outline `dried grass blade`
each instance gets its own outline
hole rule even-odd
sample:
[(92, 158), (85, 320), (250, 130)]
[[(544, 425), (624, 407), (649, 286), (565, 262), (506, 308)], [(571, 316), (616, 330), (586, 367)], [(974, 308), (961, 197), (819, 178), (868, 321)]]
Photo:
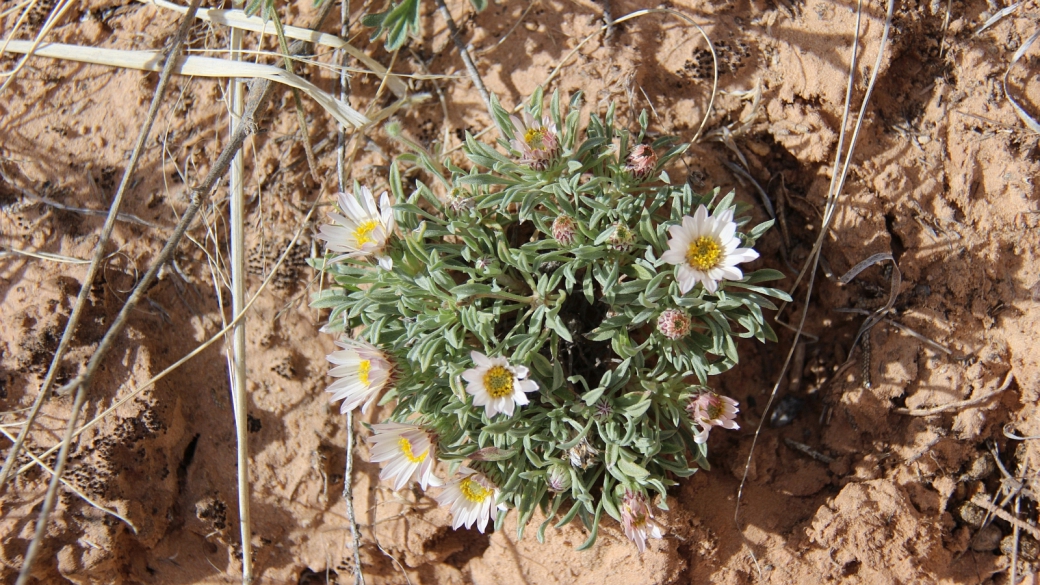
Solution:
[(1003, 77), (1003, 87), (1005, 95), (1019, 117), (1034, 133), (1040, 134), (1040, 123), (1034, 118), (1021, 106), (1017, 103), (1008, 90), (1008, 79), (1010, 72), (1015, 65), (1025, 54), (1040, 36), (1040, 30), (1038, 30), (1029, 38), (1022, 45), (1015, 53)]
[(23, 250), (7, 247), (2, 247), (0, 250), (0, 258), (11, 254), (16, 254), (31, 257), (42, 260), (48, 260), (58, 262), (74, 264), (89, 264), (91, 260), (82, 259), (45, 252), (38, 252)]
[(980, 28), (976, 30), (974, 34), (977, 35), (994, 25), (1005, 17), (1016, 11), (1023, 3), (1023, 0), (999, 11), (989, 18)]
[[(283, 29), (285, 37), (300, 40), (335, 49), (341, 50), (360, 61), (376, 75), (385, 79), (390, 90), (399, 97), (405, 97), (407, 93), (407, 85), (400, 77), (390, 74), (385, 67), (362, 51), (335, 35), (314, 31), (310, 29), (285, 25)], [(228, 10), (210, 9), (198, 11), (197, 16), (200, 20), (247, 31), (262, 33), (269, 32), (267, 25), (259, 16), (247, 16), (242, 10)], [(141, 2), (181, 13), (186, 12), (186, 7), (164, 0), (140, 0)]]
[[(222, 78), (264, 79), (301, 90), (313, 99), (340, 123), (348, 127), (360, 127), (371, 123), (367, 117), (327, 93), (305, 79), (274, 66), (197, 56), (181, 56), (173, 72), (179, 75)], [(33, 55), (44, 57), (145, 71), (159, 71), (162, 63), (162, 54), (155, 51), (131, 51), (72, 45), (49, 43), (39, 45)], [(32, 49), (33, 42), (12, 40), (8, 45), (8, 50), (15, 53), (25, 53)]]

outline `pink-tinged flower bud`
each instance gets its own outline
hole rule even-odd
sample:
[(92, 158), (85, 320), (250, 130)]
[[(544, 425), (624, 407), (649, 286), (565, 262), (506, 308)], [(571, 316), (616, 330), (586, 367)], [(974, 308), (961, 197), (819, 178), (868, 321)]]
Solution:
[(553, 237), (563, 246), (569, 246), (575, 243), (577, 231), (576, 224), (573, 218), (561, 213), (553, 222), (551, 229)]
[(731, 398), (712, 392), (707, 392), (692, 398), (686, 408), (692, 418), (692, 423), (698, 427), (694, 429), (694, 440), (700, 445), (707, 441), (710, 429), (714, 426), (718, 426), (728, 429), (739, 429), (739, 425), (734, 421), (739, 410), (739, 403)]
[(546, 480), (549, 490), (553, 492), (562, 492), (570, 490), (572, 483), (570, 468), (564, 464), (556, 463), (551, 466), (546, 476)]
[(673, 340), (677, 340), (685, 336), (690, 332), (691, 326), (691, 319), (684, 313), (676, 309), (667, 309), (660, 314), (658, 318), (658, 330), (667, 338)]
[(635, 233), (626, 225), (618, 223), (614, 225), (614, 230), (609, 239), (609, 244), (611, 248), (621, 252), (627, 252), (631, 247), (635, 240)]
[(523, 114), (523, 121), (515, 116), (509, 117), (515, 130), (510, 144), (521, 156), (520, 162), (535, 170), (541, 171), (549, 167), (559, 157), (561, 149), (555, 123), (546, 115), (541, 121), (537, 120), (526, 110)]
[(623, 528), (627, 537), (635, 543), (640, 553), (644, 552), (647, 538), (659, 539), (663, 537), (663, 532), (658, 524), (654, 521), (652, 511), (649, 506), (645, 495), (639, 492), (626, 491), (620, 506)]
[(658, 159), (657, 155), (649, 145), (641, 144), (634, 147), (626, 159), (626, 163), (625, 170), (630, 173), (633, 177), (640, 180), (644, 180), (649, 177), (657, 165)]

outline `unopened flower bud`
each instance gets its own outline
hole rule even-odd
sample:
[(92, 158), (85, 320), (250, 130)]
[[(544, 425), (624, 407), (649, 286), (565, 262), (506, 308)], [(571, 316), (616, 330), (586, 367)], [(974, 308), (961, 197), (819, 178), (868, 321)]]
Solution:
[(691, 320), (686, 314), (676, 309), (667, 309), (660, 314), (658, 318), (658, 329), (663, 335), (669, 339), (674, 340), (680, 339), (688, 334), (691, 328)]
[(553, 492), (561, 492), (569, 490), (572, 484), (571, 471), (565, 464), (557, 463), (551, 466), (546, 476), (546, 481), (548, 485), (548, 489)]
[(570, 246), (575, 242), (577, 231), (576, 225), (574, 219), (567, 215), (561, 213), (553, 222), (551, 229), (553, 237), (563, 246)]
[(614, 230), (609, 239), (610, 247), (618, 251), (624, 252), (630, 249), (635, 240), (635, 235), (631, 229), (626, 225), (618, 223), (614, 225)]
[(641, 144), (634, 147), (626, 159), (626, 165), (625, 170), (631, 174), (636, 179), (643, 180), (650, 176), (657, 164), (658, 160), (657, 155), (649, 145)]

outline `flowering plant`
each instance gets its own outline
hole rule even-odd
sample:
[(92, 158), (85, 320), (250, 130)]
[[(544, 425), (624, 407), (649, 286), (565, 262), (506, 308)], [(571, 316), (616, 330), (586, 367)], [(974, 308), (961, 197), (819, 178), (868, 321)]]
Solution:
[[(666, 488), (707, 465), (707, 436), (712, 427), (736, 428), (737, 401), (708, 390), (708, 379), (737, 364), (736, 337), (776, 340), (762, 313), (775, 308), (767, 297), (789, 300), (785, 293), (758, 283), (783, 277), (778, 271), (764, 269), (746, 273), (739, 265), (759, 257), (752, 247), (771, 221), (741, 232), (747, 221), (733, 195), (696, 195), (688, 185), (672, 186), (663, 167), (688, 147), (667, 138), (648, 139), (644, 111), (636, 136), (615, 126), (614, 107), (579, 130), (580, 94), (572, 98), (565, 116), (557, 93), (544, 113), (539, 91), (520, 119), (494, 103), (502, 151), (467, 136), (465, 151), (474, 168), (466, 170), (421, 151), (402, 156), (389, 172), (394, 216), (386, 217), (387, 199), (378, 208), (367, 189), (354, 187), (364, 206), (343, 194), (340, 205), (349, 216), (331, 215), (340, 229), (323, 229), (329, 253), (314, 263), (333, 277), (335, 286), (319, 295), (313, 306), (331, 309), (328, 330), (343, 332), (342, 350), (329, 357), (337, 380), (328, 389), (346, 412), (380, 394), (390, 422), (373, 425), (373, 458), (385, 464), (383, 476), (398, 488), (415, 479), (425, 488), (442, 482), (429, 474), (433, 457), (447, 475), (435, 498), (454, 514), (454, 526), (484, 528), (492, 517), (497, 528), (510, 508), (518, 512), (520, 537), (537, 507), (546, 514), (537, 538), (554, 519), (562, 524), (579, 517), (591, 531), (584, 548), (595, 542), (603, 513), (614, 518), (642, 551), (647, 539), (663, 535), (649, 506), (665, 509)], [(417, 179), (406, 191), (399, 164), (404, 161), (424, 170), (437, 182), (431, 186)]]

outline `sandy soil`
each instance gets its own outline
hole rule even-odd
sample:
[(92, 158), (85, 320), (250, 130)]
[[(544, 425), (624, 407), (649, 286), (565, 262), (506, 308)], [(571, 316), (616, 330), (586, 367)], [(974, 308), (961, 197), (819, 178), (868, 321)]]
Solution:
[[(1013, 54), (1035, 30), (1040, 6), (1033, 0), (980, 35), (974, 32), (1000, 5), (958, 0), (901, 3), (831, 233), (804, 330), (811, 334), (779, 388), (776, 416), (764, 410), (793, 338), (782, 326), (779, 345), (741, 344), (742, 365), (716, 382), (720, 391), (741, 400), (741, 431), (711, 434), (711, 471), (698, 473), (670, 493), (665, 536), (640, 555), (610, 519), (592, 551), (576, 552), (585, 535), (579, 523), (517, 541), (514, 518), (500, 532), (452, 531), (447, 512), (426, 496), (383, 486), (363, 444), (358, 448), (353, 489), (363, 536), (362, 561), (366, 583), (588, 583), (1008, 583), (1012, 525), (1001, 519), (980, 530), (981, 510), (967, 501), (998, 494), (1004, 478), (991, 453), (1035, 495), (1040, 464), (1037, 443), (1005, 436), (1040, 436), (1040, 203), (1038, 138), (1016, 117), (1000, 83)], [(351, 583), (354, 567), (343, 496), (345, 419), (326, 403), (325, 355), (334, 345), (317, 331), (324, 316), (306, 305), (318, 285), (304, 260), (316, 250), (303, 217), (315, 197), (331, 203), (335, 185), (334, 122), (313, 104), (307, 104), (321, 182), (309, 176), (288, 93), (281, 92), (247, 148), (250, 288), (256, 289), (297, 228), (305, 230), (302, 242), (254, 305), (248, 324), (253, 523), (260, 583)], [(239, 566), (234, 434), (224, 350), (217, 343), (79, 436), (66, 476), (78, 489), (132, 521), (136, 531), (65, 490), (34, 574), (38, 583), (234, 583)], [(0, 364), (0, 408), (5, 431), (13, 433), (36, 394), (80, 287), (86, 267), (5, 252), (12, 249), (90, 258), (103, 218), (67, 208), (106, 210), (158, 76), (35, 58), (0, 99)], [(819, 230), (845, 94), (855, 4), (825, 1), (676, 0), (669, 5), (695, 16), (715, 43), (721, 62), (720, 93), (704, 136), (672, 172), (701, 188), (734, 189), (766, 219), (755, 189), (724, 166), (740, 153), (785, 220), (761, 241), (761, 266), (783, 269), (789, 289)], [(67, 380), (80, 370), (184, 208), (185, 185), (200, 180), (227, 137), (219, 83), (179, 78), (163, 111), (124, 210), (141, 221), (122, 221), (59, 379)], [(652, 14), (626, 23), (582, 46), (550, 86), (566, 93), (585, 90), (590, 111), (617, 100), (621, 121), (650, 108), (652, 130), (693, 139), (711, 91), (711, 59), (699, 34), (670, 17)], [(223, 280), (228, 208), (223, 188), (139, 309), (91, 389), (85, 416), (91, 418), (189, 352), (220, 329), (229, 311)], [(477, 16), (463, 1), (450, 3), (489, 87), (509, 106), (525, 98), (578, 43), (602, 23), (602, 4), (581, 0), (541, 0), (526, 14), (523, 0), (503, 0)], [(118, 48), (161, 48), (176, 22), (170, 13), (124, 0), (89, 0), (72, 6), (51, 35), (57, 41)], [(489, 126), (469, 79), (460, 76), (413, 84), (435, 97), (398, 114), (407, 135), (425, 144)], [(11, 582), (23, 559), (49, 475), (34, 466), (18, 476), (0, 500), (0, 581)], [(397, 57), (395, 71), (463, 74), (464, 70), (431, 3), (423, 3), (423, 36)], [(893, 271), (877, 265), (844, 286), (836, 280), (861, 260), (889, 251), (901, 270), (894, 322), (874, 327), (867, 351), (855, 350), (852, 367), (841, 371), (863, 316), (840, 309), (874, 309), (889, 297)], [(353, 177), (382, 189), (388, 164), (401, 149), (378, 130), (363, 139)], [(1011, 71), (1009, 89), (1033, 115), (1040, 114), (1040, 42)], [(72, 401), (62, 396), (49, 403), (29, 446), (37, 454), (58, 442)], [(863, 22), (862, 71), (874, 61), (885, 15), (872, 4)], [(896, 409), (922, 409), (984, 396), (1008, 381), (1006, 391), (977, 404), (926, 417), (903, 414)], [(362, 109), (370, 105), (379, 80), (357, 75), (351, 103)], [(1037, 542), (1025, 536), (1019, 557), (1019, 575), (1036, 567)], [(198, 25), (192, 47), (220, 47), (225, 36)], [(356, 42), (385, 64), (391, 57), (359, 30)], [(330, 72), (312, 67), (304, 73), (324, 88), (335, 87)], [(633, 0), (610, 0), (615, 18), (644, 6)], [(289, 7), (287, 22), (305, 22), (313, 8)], [(1021, 517), (1036, 522), (1036, 500), (1023, 497)], [(43, 2), (29, 20), (37, 28), (53, 2)], [(743, 492), (737, 492), (762, 418)], [(10, 35), (16, 15), (6, 15), (0, 33)], [(800, 301), (781, 320), (797, 319)]]

